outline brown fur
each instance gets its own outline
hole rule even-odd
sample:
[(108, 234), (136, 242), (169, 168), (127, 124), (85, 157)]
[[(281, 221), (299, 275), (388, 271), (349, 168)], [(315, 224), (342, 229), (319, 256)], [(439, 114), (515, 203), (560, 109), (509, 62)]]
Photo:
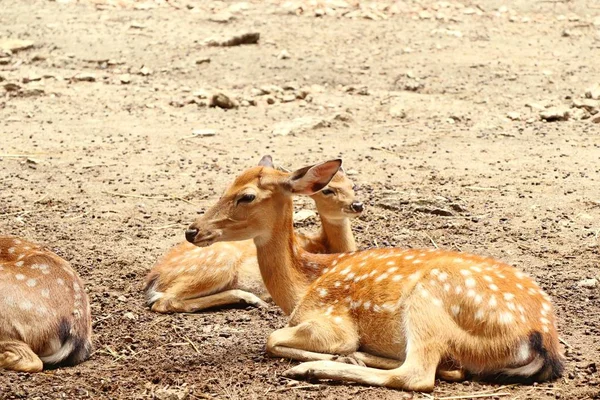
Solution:
[(20, 371), (33, 372), (42, 370), (44, 364), (49, 366), (72, 365), (81, 362), (87, 358), (91, 350), (91, 319), (88, 298), (84, 291), (82, 282), (67, 262), (53, 253), (25, 240), (14, 237), (0, 237), (0, 310), (0, 367)]
[[(288, 327), (275, 331), (268, 339), (267, 350), (270, 355), (308, 361), (287, 371), (287, 375), (296, 378), (312, 377), (356, 382), (409, 390), (432, 391), (436, 375), (453, 380), (461, 379), (466, 371), (479, 376), (502, 375), (541, 381), (556, 378), (562, 371), (562, 358), (560, 354), (554, 316), (549, 298), (531, 278), (512, 267), (490, 258), (439, 250), (376, 249), (337, 255), (317, 255), (295, 250), (292, 229), (292, 194), (310, 194), (313, 187), (321, 185), (331, 177), (340, 163), (336, 160), (300, 170), (290, 175), (264, 168), (249, 169), (236, 179), (216, 205), (190, 226), (199, 231), (194, 241), (198, 245), (224, 240), (254, 238), (262, 277), (275, 302), (285, 310), (293, 310)], [(302, 279), (298, 265), (315, 262), (324, 268), (322, 275), (313, 282)], [(257, 201), (237, 207), (234, 199), (247, 192), (255, 193)], [(338, 363), (336, 354), (346, 355), (357, 362), (384, 369)]]

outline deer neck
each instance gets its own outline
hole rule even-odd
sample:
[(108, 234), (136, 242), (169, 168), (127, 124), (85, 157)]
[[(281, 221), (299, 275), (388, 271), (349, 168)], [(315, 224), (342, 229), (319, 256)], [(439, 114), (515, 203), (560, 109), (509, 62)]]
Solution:
[(284, 204), (278, 211), (279, 217), (273, 223), (272, 229), (268, 237), (255, 237), (254, 242), (257, 249), (257, 257), (261, 275), (267, 289), (273, 300), (286, 314), (290, 314), (305, 293), (311, 281), (303, 272), (300, 246), (296, 242), (293, 230), (293, 206), (291, 198), (286, 198)]
[(325, 217), (321, 216), (321, 230), (319, 234), (319, 241), (324, 244), (329, 253), (341, 253), (355, 251), (356, 249), (356, 245), (351, 226), (351, 222), (349, 218), (337, 219), (328, 219)]

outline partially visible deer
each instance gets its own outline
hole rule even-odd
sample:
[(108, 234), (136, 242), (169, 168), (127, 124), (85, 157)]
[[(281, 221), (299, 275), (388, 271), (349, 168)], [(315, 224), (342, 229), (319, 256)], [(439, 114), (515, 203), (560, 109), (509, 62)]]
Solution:
[[(286, 371), (288, 377), (330, 379), (416, 391), (433, 391), (436, 374), (446, 380), (462, 380), (466, 374), (526, 382), (551, 380), (562, 375), (563, 358), (560, 352), (554, 314), (549, 296), (529, 277), (515, 268), (493, 259), (469, 254), (432, 249), (376, 249), (332, 255), (314, 255), (295, 248), (292, 226), (293, 194), (311, 195), (325, 187), (341, 166), (341, 160), (333, 160), (295, 171), (291, 174), (264, 167), (254, 167), (242, 173), (214, 206), (190, 226), (186, 235), (196, 246), (206, 246), (221, 241), (254, 239), (261, 273), (275, 303), (291, 315), (288, 326), (271, 333), (267, 343), (267, 352), (272, 356), (308, 361)], [(311, 262), (323, 268), (323, 274), (313, 282), (305, 278), (297, 267)], [(338, 362), (340, 355), (346, 360), (365, 365), (354, 365)]]
[[(181, 243), (169, 251), (153, 268), (147, 276), (146, 293), (147, 302), (155, 312), (192, 312), (234, 304), (248, 304), (256, 306), (266, 306), (265, 299), (269, 297), (261, 277), (256, 254), (256, 247), (252, 240), (232, 242), (220, 242), (204, 248), (197, 247), (187, 242)], [(319, 213), (322, 225), (320, 232), (310, 235), (295, 234), (296, 245), (312, 253), (334, 253), (357, 250), (351, 228), (350, 219), (359, 216), (363, 209), (363, 204), (356, 200), (352, 182), (342, 171), (338, 171), (326, 189), (312, 195)], [(309, 263), (302, 266), (302, 274), (313, 280), (321, 273), (314, 265)], [(262, 159), (260, 165), (273, 167), (271, 158), (267, 156)], [(249, 199), (240, 198), (237, 203), (243, 203)]]
[(0, 236), (0, 368), (26, 372), (39, 372), (45, 367), (71, 366), (81, 363), (89, 357), (91, 350), (91, 319), (88, 298), (81, 281), (68, 262), (53, 253), (25, 240), (14, 237)]

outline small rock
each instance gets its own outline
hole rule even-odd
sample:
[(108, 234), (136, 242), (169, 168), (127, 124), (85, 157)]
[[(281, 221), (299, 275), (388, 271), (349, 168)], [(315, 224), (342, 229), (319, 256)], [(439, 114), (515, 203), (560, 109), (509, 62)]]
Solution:
[(590, 288), (594, 288), (597, 286), (598, 282), (598, 280), (594, 278), (590, 279), (584, 279), (578, 282), (577, 285), (580, 287)]
[(235, 19), (235, 18), (231, 13), (224, 11), (215, 14), (209, 17), (208, 20), (213, 22), (220, 23), (227, 23)]
[(252, 44), (257, 44), (260, 38), (260, 33), (256, 32), (250, 32), (232, 36), (228, 38), (210, 38), (205, 41), (204, 45), (211, 47), (226, 47), (243, 45)]
[(600, 113), (596, 115), (590, 120), (594, 123), (600, 123)]
[(297, 118), (291, 121), (284, 122), (280, 122), (274, 125), (273, 134), (277, 136), (283, 136), (299, 134), (311, 130), (327, 126), (330, 124), (322, 118), (318, 117), (307, 116), (309, 117), (303, 117)]
[(411, 91), (416, 92), (420, 90), (424, 87), (424, 84), (418, 81), (412, 80), (404, 84), (403, 89), (407, 91)]
[(222, 92), (219, 92), (212, 95), (209, 102), (209, 107), (218, 107), (224, 109), (229, 109), (238, 108), (239, 106), (238, 102), (230, 96)]
[(568, 120), (570, 116), (570, 112), (569, 108), (562, 106), (558, 107), (552, 107), (542, 111), (540, 114), (541, 119), (549, 122), (560, 121), (564, 121)]
[(31, 61), (34, 62), (44, 61), (48, 59), (48, 55), (44, 54), (37, 54), (32, 57)]
[(600, 28), (600, 16), (596, 16), (593, 21), (592, 24), (596, 27)]
[(193, 96), (198, 98), (201, 99), (207, 99), (210, 97), (210, 93), (208, 91), (204, 90), (201, 90), (203, 89), (192, 92), (192, 94)]
[(192, 131), (192, 133), (193, 135), (199, 137), (211, 137), (216, 135), (216, 130), (212, 129), (196, 129)]
[(145, 25), (140, 22), (136, 21), (132, 21), (130, 24), (130, 28), (137, 29), (144, 29), (145, 27)]
[(283, 60), (288, 59), (292, 58), (291, 57), (287, 50), (284, 49), (278, 54), (277, 58)]
[(117, 300), (122, 302), (126, 302), (128, 301), (126, 297), (122, 295), (118, 297)]
[(152, 72), (148, 67), (144, 66), (139, 70), (139, 74), (143, 76), (147, 76), (151, 74)]
[(519, 121), (521, 118), (521, 117), (520, 113), (512, 111), (507, 113), (507, 117), (511, 120), (515, 121)]
[(21, 89), (21, 86), (15, 83), (8, 82), (10, 83), (6, 83), (3, 85), (4, 89), (8, 92), (12, 92), (17, 91)]
[(204, 64), (206, 63), (210, 63), (212, 58), (206, 57), (198, 59), (194, 62), (198, 65)]
[(351, 176), (353, 176), (358, 175), (358, 171), (353, 169), (350, 169), (345, 171), (346, 175)]
[(166, 388), (165, 389), (161, 388), (155, 390), (154, 394), (154, 398), (158, 400), (186, 400), (189, 398), (190, 390), (187, 388), (174, 388)]
[(296, 82), (285, 82), (287, 83), (283, 84), (282, 89), (286, 91), (291, 91), (298, 90), (299, 86)]
[(600, 101), (591, 99), (574, 99), (572, 105), (572, 106), (576, 108), (580, 108), (584, 109), (594, 115), (599, 112), (600, 108)]
[(542, 105), (544, 104), (536, 103), (527, 103), (525, 106), (529, 108), (533, 111), (542, 111), (546, 109), (546, 106)]
[(588, 98), (596, 100), (600, 100), (600, 84), (597, 84), (587, 89), (585, 93), (585, 97)]
[(27, 77), (22, 78), (22, 82), (26, 84), (32, 82), (40, 81), (42, 78), (41, 76), (35, 75), (32, 74)]
[(395, 118), (402, 119), (406, 118), (406, 113), (404, 109), (401, 105), (394, 105), (390, 107), (389, 112), (390, 115)]
[(570, 110), (570, 118), (574, 119), (575, 120), (581, 120), (589, 118), (589, 115), (584, 109), (580, 108), (574, 108)]
[(131, 83), (131, 78), (130, 74), (124, 74), (119, 76), (119, 81), (123, 84), (127, 84)]
[(136, 320), (137, 318), (137, 316), (132, 312), (128, 312), (123, 315), (123, 316), (128, 319), (131, 320)]
[(29, 40), (24, 40), (7, 38), (1, 39), (0, 37), (0, 49), (9, 51), (14, 53), (32, 48), (34, 46), (34, 42)]
[(292, 102), (296, 100), (296, 96), (292, 94), (288, 94), (290, 95), (284, 95), (281, 99), (281, 101), (285, 103)]
[(92, 73), (79, 73), (72, 78), (73, 81), (84, 82), (95, 82), (96, 80), (96, 75)]
[(270, 94), (283, 93), (284, 91), (284, 89), (278, 86), (274, 85), (264, 85), (258, 88), (264, 92), (264, 94)]
[(303, 209), (296, 212), (294, 212), (293, 218), (294, 222), (302, 222), (311, 218), (315, 218), (316, 217), (316, 213), (314, 211), (310, 210)]
[(265, 98), (267, 99), (266, 100), (267, 104), (271, 105), (276, 103), (276, 99), (274, 97), (270, 96), (269, 96)]

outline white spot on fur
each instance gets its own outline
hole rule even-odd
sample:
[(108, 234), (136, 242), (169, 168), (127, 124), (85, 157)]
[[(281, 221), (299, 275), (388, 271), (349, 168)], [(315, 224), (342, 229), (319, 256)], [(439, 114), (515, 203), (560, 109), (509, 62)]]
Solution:
[(409, 276), (409, 280), (414, 281), (420, 278), (420, 274), (417, 270), (417, 272), (415, 272)]
[(443, 287), (446, 292), (449, 292), (451, 287), (452, 286), (448, 283), (445, 283)]
[(516, 286), (518, 289), (523, 290), (524, 288), (524, 286), (522, 284), (518, 283), (517, 282)]
[(445, 272), (443, 272), (439, 274), (437, 278), (442, 282), (446, 281), (447, 277), (448, 279), (448, 274)]
[(410, 260), (414, 258), (415, 256), (411, 254), (407, 255), (403, 258), (406, 260)]
[(512, 311), (515, 311), (516, 309), (515, 304), (511, 302), (507, 302), (506, 304), (508, 309)]
[(390, 267), (392, 268), (388, 268), (387, 273), (390, 274), (391, 274), (397, 271), (398, 269), (398, 267)]
[(25, 311), (30, 310), (33, 306), (33, 304), (28, 300), (24, 300), (19, 304), (19, 308)]
[(328, 292), (327, 289), (323, 288), (319, 288), (318, 291), (318, 292), (321, 297), (325, 297), (326, 296)]
[(440, 273), (439, 269), (434, 268), (434, 269), (431, 270), (430, 273), (435, 276), (438, 276)]
[(513, 322), (514, 320), (514, 315), (510, 312), (501, 312), (498, 319), (500, 323), (505, 324), (509, 324)]
[(57, 282), (59, 285), (64, 285), (65, 283), (63, 279), (59, 278), (58, 277)]
[(470, 269), (476, 272), (480, 272), (478, 273), (482, 272), (482, 269), (476, 266), (471, 266)]
[(334, 317), (333, 321), (337, 324), (341, 324), (343, 320), (342, 317), (338, 316)]
[(15, 277), (18, 281), (21, 281), (25, 279), (26, 278), (25, 275), (21, 274), (16, 274)]
[(462, 258), (454, 258), (453, 262), (456, 263), (460, 263), (464, 262), (464, 259)]
[(366, 301), (363, 305), (363, 306), (365, 310), (369, 310), (371, 305), (371, 302), (370, 301)]
[(457, 305), (452, 305), (450, 308), (453, 315), (456, 316), (458, 315), (460, 311), (460, 307)]
[(471, 271), (465, 269), (461, 269), (460, 272), (463, 276), (467, 276), (471, 275)]
[(515, 295), (511, 293), (504, 293), (503, 296), (506, 301), (510, 301), (515, 298)]
[(27, 286), (31, 287), (35, 287), (37, 285), (37, 281), (34, 279), (28, 279), (26, 283), (27, 285)]
[(341, 286), (341, 282), (337, 281), (335, 282), (334, 283), (334, 287), (339, 287)]
[(385, 264), (388, 266), (395, 266), (395, 262), (393, 261), (389, 261)]
[(498, 291), (498, 286), (494, 284), (491, 284), (488, 286), (490, 290), (494, 291)]
[(495, 308), (497, 305), (497, 301), (494, 295), (492, 295), (488, 303), (491, 308)]
[(549, 331), (549, 330), (548, 326), (544, 325), (542, 327), (543, 332), (548, 333)]
[(516, 270), (515, 275), (518, 279), (521, 279), (525, 277), (525, 274), (519, 271), (517, 271)]
[(15, 248), (13, 247), (9, 247), (11, 248), (7, 248), (9, 249), (7, 250), (9, 254), (13, 254), (15, 252)]
[(351, 271), (351, 267), (350, 266), (344, 269), (345, 270), (340, 271), (340, 275), (346, 275)]
[(472, 289), (469, 289), (466, 294), (467, 294), (468, 297), (474, 297), (476, 296), (476, 292)]
[(486, 282), (492, 283), (493, 281), (493, 279), (488, 275), (484, 275), (483, 278)]
[(22, 267), (24, 263), (23, 261), (17, 261), (15, 264), (15, 266), (20, 267)]
[(459, 285), (460, 286), (456, 286), (455, 289), (455, 293), (458, 294), (462, 293), (463, 290), (461, 286)]
[(543, 317), (541, 317), (540, 320), (541, 323), (545, 325), (548, 325), (550, 322), (547, 318)]
[(474, 317), (477, 320), (482, 320), (484, 316), (484, 313), (482, 309), (479, 309), (475, 312)]
[(51, 297), (50, 296), (50, 292), (49, 289), (42, 289), (41, 292), (42, 297), (47, 298)]
[(403, 277), (403, 275), (399, 274), (397, 275), (396, 275), (391, 279), (395, 282), (396, 282), (400, 281)]
[(388, 273), (384, 273), (382, 274), (374, 280), (376, 281), (374, 282), (379, 282), (389, 277), (389, 274)]
[(474, 303), (477, 305), (479, 305), (482, 301), (483, 299), (481, 295), (476, 295), (474, 299)]
[(476, 283), (476, 281), (472, 278), (467, 278), (465, 281), (465, 286), (469, 288), (471, 288), (475, 287)]
[(432, 299), (432, 303), (437, 306), (440, 307), (444, 304), (443, 303), (441, 299), (433, 297), (435, 298)]

